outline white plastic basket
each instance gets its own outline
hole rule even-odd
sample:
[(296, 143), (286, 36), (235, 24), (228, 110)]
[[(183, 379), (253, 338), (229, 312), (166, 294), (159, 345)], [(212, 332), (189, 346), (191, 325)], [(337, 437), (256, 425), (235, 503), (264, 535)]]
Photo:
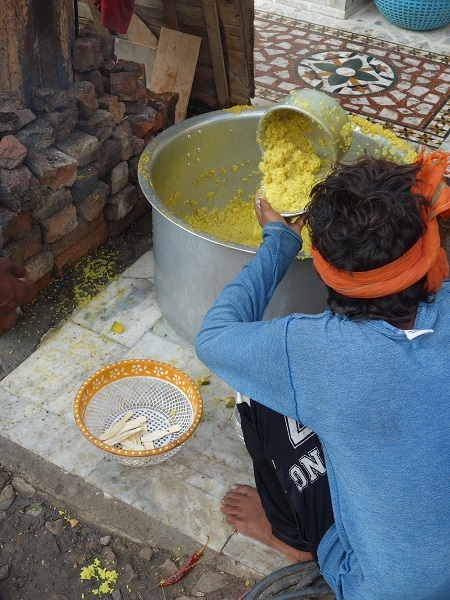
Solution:
[[(103, 368), (91, 375), (81, 387), (75, 399), (74, 414), (77, 425), (85, 437), (96, 446), (111, 460), (130, 466), (142, 466), (159, 463), (174, 455), (192, 434), (200, 423), (203, 407), (200, 391), (192, 379), (182, 371), (168, 364), (157, 361), (136, 359), (118, 362)], [(122, 448), (120, 444), (110, 445), (100, 439), (101, 435), (120, 420), (127, 412), (132, 412), (134, 418), (145, 415), (148, 433), (165, 429), (175, 424), (181, 428), (175, 433), (169, 433), (154, 442), (154, 449), (130, 450)]]

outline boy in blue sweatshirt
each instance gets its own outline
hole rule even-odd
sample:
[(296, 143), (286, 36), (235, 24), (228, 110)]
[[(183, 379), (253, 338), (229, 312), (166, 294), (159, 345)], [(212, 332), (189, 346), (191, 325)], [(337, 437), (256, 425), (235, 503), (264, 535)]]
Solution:
[(221, 294), (207, 314), (196, 340), (196, 352), (205, 365), (251, 401), (239, 405), (245, 441), (254, 463), (256, 489), (235, 484), (224, 498), (221, 509), (236, 529), (282, 551), (294, 561), (314, 559), (339, 600), (443, 600), (450, 597), (449, 439), (450, 287), (447, 258), (440, 245), (437, 218), (450, 216), (450, 189), (443, 180), (450, 156), (435, 152), (411, 165), (398, 165), (379, 159), (365, 158), (351, 166), (340, 166), (313, 190), (307, 221), (311, 235), (314, 268), (329, 290), (329, 310), (319, 315), (296, 314), (265, 321), (261, 320), (277, 286), (302, 247), (301, 232), (305, 218), (289, 223), (258, 197), (254, 207), (263, 231), (263, 241), (255, 256)]

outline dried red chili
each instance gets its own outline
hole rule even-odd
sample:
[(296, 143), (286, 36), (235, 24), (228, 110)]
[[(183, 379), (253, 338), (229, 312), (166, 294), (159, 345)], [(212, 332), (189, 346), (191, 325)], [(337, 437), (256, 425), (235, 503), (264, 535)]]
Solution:
[(209, 535), (204, 546), (199, 550), (189, 557), (186, 562), (182, 565), (180, 567), (177, 571), (167, 578), (162, 580), (159, 585), (160, 587), (164, 587), (172, 585), (180, 581), (187, 573), (198, 561), (209, 542)]

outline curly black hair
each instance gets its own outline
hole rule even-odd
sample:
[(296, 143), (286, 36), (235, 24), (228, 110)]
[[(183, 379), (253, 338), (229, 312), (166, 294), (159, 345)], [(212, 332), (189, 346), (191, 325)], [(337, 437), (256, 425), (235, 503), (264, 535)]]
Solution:
[[(413, 193), (411, 189), (415, 182), (420, 163), (402, 165), (389, 161), (365, 156), (352, 165), (339, 164), (326, 179), (316, 184), (312, 190), (308, 213), (307, 224), (310, 231), (312, 244), (331, 265), (338, 269), (353, 272), (372, 270), (391, 262), (410, 249), (427, 228), (422, 216), (422, 207), (429, 202), (421, 195)], [(329, 288), (328, 304), (332, 311), (356, 320), (371, 319), (384, 319), (394, 324), (409, 320), (414, 313), (420, 301), (432, 300), (424, 288), (425, 278), (421, 280), (404, 290), (391, 295), (373, 299), (349, 298)]]

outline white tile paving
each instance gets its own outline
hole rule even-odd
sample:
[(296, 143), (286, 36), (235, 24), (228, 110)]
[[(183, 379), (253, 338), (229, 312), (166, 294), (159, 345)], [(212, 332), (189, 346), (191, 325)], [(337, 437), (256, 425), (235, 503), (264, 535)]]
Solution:
[[(148, 252), (86, 306), (73, 313), (58, 329), (50, 333), (38, 349), (14, 371), (0, 382), (0, 398), (6, 411), (0, 422), (1, 434), (68, 472), (80, 476), (106, 493), (139, 509), (164, 524), (175, 528), (202, 543), (210, 535), (210, 547), (240, 561), (246, 566), (263, 575), (273, 571), (283, 558), (279, 553), (265, 549), (254, 553), (235, 549), (241, 547), (219, 509), (221, 497), (233, 482), (253, 484), (251, 462), (235, 427), (233, 410), (225, 407), (224, 398), (232, 394), (231, 388), (210, 373), (196, 357), (192, 346), (178, 335), (164, 318), (157, 304), (153, 281), (153, 252)], [(94, 372), (107, 364), (128, 358), (149, 358), (166, 362), (183, 370), (194, 379), (206, 377), (210, 384), (201, 386), (204, 408), (202, 422), (190, 440), (172, 457), (163, 463), (139, 468), (128, 467), (109, 460), (80, 433), (73, 420), (73, 402), (80, 385)], [(122, 335), (110, 332), (113, 321), (120, 321), (126, 327)], [(228, 547), (230, 537), (234, 542)]]

